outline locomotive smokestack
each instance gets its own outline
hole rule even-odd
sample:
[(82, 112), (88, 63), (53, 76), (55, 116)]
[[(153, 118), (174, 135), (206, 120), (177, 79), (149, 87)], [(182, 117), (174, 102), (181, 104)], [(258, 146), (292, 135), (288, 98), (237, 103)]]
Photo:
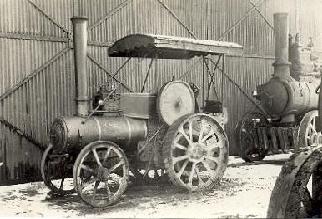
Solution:
[(89, 99), (88, 95), (89, 91), (89, 83), (88, 76), (86, 73), (86, 67), (87, 45), (87, 28), (88, 18), (84, 17), (73, 17), (71, 19), (73, 26), (73, 39), (74, 57), (75, 75), (76, 93), (77, 115), (84, 116), (88, 115), (89, 109)]
[(274, 22), (275, 44), (275, 62), (273, 63), (274, 69), (274, 77), (285, 78), (289, 78), (290, 76), (289, 50), (289, 39), (288, 35), (289, 33), (288, 14), (286, 13), (275, 13), (274, 16)]

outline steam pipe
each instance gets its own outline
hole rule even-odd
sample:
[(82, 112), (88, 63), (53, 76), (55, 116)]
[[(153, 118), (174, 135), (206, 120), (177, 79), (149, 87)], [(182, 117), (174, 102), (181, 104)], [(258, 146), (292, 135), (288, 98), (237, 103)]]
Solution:
[(274, 77), (277, 77), (285, 79), (290, 78), (290, 71), (289, 52), (289, 39), (288, 35), (289, 35), (288, 13), (275, 13), (274, 16), (274, 23), (275, 45), (275, 62), (273, 63), (274, 69)]
[(86, 67), (87, 45), (87, 30), (88, 18), (84, 17), (73, 17), (71, 19), (73, 26), (73, 41), (74, 55), (75, 77), (76, 96), (77, 116), (84, 116), (88, 115), (89, 111), (89, 81), (88, 76), (86, 73), (87, 69)]

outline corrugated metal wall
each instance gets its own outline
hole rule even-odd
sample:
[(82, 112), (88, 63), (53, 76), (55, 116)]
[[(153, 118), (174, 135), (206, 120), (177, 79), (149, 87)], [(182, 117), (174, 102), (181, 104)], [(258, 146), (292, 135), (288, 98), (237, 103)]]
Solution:
[[(227, 40), (237, 42), (244, 46), (245, 55), (241, 57), (226, 57), (224, 69), (227, 75), (236, 82), (245, 91), (250, 94), (257, 84), (265, 81), (271, 76), (274, 50), (273, 29), (273, 12), (286, 11), (290, 13), (291, 32), (301, 31), (306, 41), (311, 35), (319, 46), (322, 42), (321, 37), (319, 13), (322, 8), (321, 1), (312, 0), (309, 5), (303, 0), (202, 0), (95, 0), (0, 0), (0, 64), (1, 68), (0, 81), (0, 116), (1, 120), (0, 131), (0, 182), (19, 179), (33, 180), (39, 173), (41, 149), (37, 143), (46, 144), (48, 126), (57, 115), (72, 115), (74, 111), (74, 72), (72, 62), (72, 52), (70, 48), (71, 30), (70, 18), (74, 15), (84, 15), (89, 17), (89, 55), (97, 64), (88, 58), (88, 70), (91, 81), (91, 93), (95, 92), (98, 85), (110, 80), (103, 68), (110, 73), (114, 72), (128, 59), (120, 58), (109, 58), (107, 54), (108, 46), (114, 41), (128, 34), (138, 32), (191, 37), (191, 33), (180, 23), (178, 19), (199, 39)], [(203, 66), (199, 57), (188, 61), (172, 60), (160, 60), (154, 61), (145, 91), (155, 91), (165, 82), (173, 77), (195, 82), (198, 86), (202, 85), (202, 76)], [(229, 120), (226, 129), (231, 142), (231, 154), (237, 154), (238, 146), (233, 143), (233, 131), (236, 123), (246, 111), (255, 109), (248, 99), (225, 76), (221, 84), (221, 75), (218, 71), (217, 93), (224, 98), (224, 105), (228, 108)], [(151, 60), (139, 59), (131, 59), (119, 73), (116, 78), (126, 84), (135, 91), (140, 91)], [(311, 16), (306, 16), (309, 11)]]

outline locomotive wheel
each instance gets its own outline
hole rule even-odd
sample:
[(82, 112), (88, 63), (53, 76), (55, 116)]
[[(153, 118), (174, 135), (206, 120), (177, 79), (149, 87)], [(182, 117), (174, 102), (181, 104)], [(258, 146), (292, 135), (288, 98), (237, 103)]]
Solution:
[[(255, 127), (260, 126), (265, 126), (267, 125), (267, 121), (264, 115), (260, 113), (253, 112), (245, 115), (242, 120), (238, 122), (237, 126), (235, 131), (236, 141), (240, 146), (240, 155), (244, 161), (249, 162), (259, 161), (265, 158), (266, 153), (265, 149), (260, 146), (258, 142), (257, 132)], [(260, 121), (254, 125), (254, 119), (259, 119)]]
[(105, 207), (113, 204), (119, 200), (127, 188), (129, 176), (129, 166), (128, 161), (122, 149), (120, 149), (118, 145), (112, 142), (98, 141), (89, 144), (83, 148), (78, 156), (74, 165), (73, 175), (74, 177), (74, 187), (84, 202), (94, 207)]
[(315, 126), (318, 115), (318, 111), (316, 109), (305, 114), (301, 121), (299, 130), (298, 135), (298, 145), (301, 147), (305, 147), (310, 146), (316, 142), (317, 140), (318, 133), (316, 130)]
[(53, 145), (49, 144), (46, 150), (44, 151), (41, 162), (41, 173), (44, 183), (54, 194), (61, 195), (69, 194), (74, 192), (74, 190), (73, 183), (71, 178), (68, 178), (68, 174), (72, 173), (71, 169), (72, 168), (68, 169), (69, 165), (67, 161), (68, 158), (62, 155), (63, 156), (56, 155), (56, 156), (52, 154), (53, 150)]
[(290, 159), (283, 167), (277, 179), (271, 195), (269, 206), (267, 214), (267, 218), (301, 218), (314, 217), (318, 218), (322, 217), (322, 149), (320, 145), (316, 149), (304, 149), (298, 154), (294, 154)]
[(224, 173), (228, 162), (228, 141), (223, 129), (219, 124), (212, 116), (202, 113), (185, 115), (173, 123), (170, 127), (164, 139), (163, 154), (166, 171), (172, 183), (180, 187), (193, 191), (209, 190), (218, 184)]

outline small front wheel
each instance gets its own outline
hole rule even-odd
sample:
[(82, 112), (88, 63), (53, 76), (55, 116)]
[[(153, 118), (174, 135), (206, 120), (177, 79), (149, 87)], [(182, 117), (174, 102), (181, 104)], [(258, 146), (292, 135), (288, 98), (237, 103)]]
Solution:
[(122, 149), (120, 149), (118, 145), (112, 142), (98, 141), (89, 144), (83, 148), (78, 156), (74, 165), (73, 175), (74, 179), (74, 187), (84, 202), (94, 207), (105, 207), (116, 203), (121, 197), (127, 188), (129, 176), (129, 163)]
[(44, 151), (41, 162), (41, 173), (44, 183), (54, 194), (58, 195), (62, 195), (69, 194), (74, 192), (73, 182), (71, 177), (72, 173), (72, 163), (69, 155), (59, 154), (53, 154), (53, 145), (49, 144), (46, 150)]

